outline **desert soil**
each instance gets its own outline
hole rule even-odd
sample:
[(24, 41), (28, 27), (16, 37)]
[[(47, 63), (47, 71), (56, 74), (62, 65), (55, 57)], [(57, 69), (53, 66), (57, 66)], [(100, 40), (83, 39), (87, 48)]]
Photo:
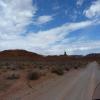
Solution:
[(99, 65), (95, 62), (91, 62), (93, 63), (88, 64), (86, 68), (83, 69), (73, 70), (70, 71), (65, 73), (65, 75), (61, 76), (53, 76), (49, 78), (51, 79), (44, 79), (44, 82), (41, 78), (41, 81), (37, 82), (35, 82), (35, 84), (31, 82), (28, 85), (26, 81), (21, 79), (17, 81), (16, 82), (9, 90), (4, 92), (0, 94), (0, 100), (92, 100), (92, 99), (94, 92), (95, 89), (97, 85), (100, 81), (100, 72)]

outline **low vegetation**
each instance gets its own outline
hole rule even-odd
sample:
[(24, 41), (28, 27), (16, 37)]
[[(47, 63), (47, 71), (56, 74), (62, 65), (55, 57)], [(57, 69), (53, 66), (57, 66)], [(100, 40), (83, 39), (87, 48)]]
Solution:
[[(54, 63), (50, 62), (38, 62), (40, 63), (36, 62), (37, 63), (33, 62), (34, 63), (30, 62), (32, 63), (28, 62), (24, 62), (20, 64), (15, 64), (17, 65), (6, 63), (0, 64), (0, 75), (4, 73), (7, 74), (6, 77), (6, 79), (12, 80), (17, 79), (21, 78), (19, 77), (21, 76), (17, 73), (15, 72), (19, 72), (21, 71), (27, 73), (27, 75), (26, 75), (28, 80), (38, 80), (41, 76), (45, 76), (50, 72), (58, 75), (62, 75), (66, 72), (70, 71), (72, 69), (76, 69), (76, 70), (80, 68), (84, 68), (88, 62), (84, 61), (85, 62), (79, 61), (71, 61), (67, 62), (54, 62), (56, 63), (52, 62)], [(11, 70), (13, 73), (10, 73)], [(36, 69), (38, 70), (35, 70)]]
[(9, 73), (6, 78), (12, 80), (21, 78), (20, 77), (20, 75), (16, 73)]
[(54, 66), (51, 70), (51, 72), (56, 74), (59, 75), (63, 75), (64, 73), (64, 68), (61, 66)]
[(31, 71), (33, 72), (28, 72), (28, 80), (36, 80), (40, 78), (40, 73), (37, 71)]
[(66, 67), (65, 68), (66, 71), (70, 71), (70, 68)]

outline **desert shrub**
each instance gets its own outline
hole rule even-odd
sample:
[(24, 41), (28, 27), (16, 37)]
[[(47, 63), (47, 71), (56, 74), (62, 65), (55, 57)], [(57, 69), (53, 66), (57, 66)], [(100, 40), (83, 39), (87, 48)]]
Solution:
[(58, 75), (63, 75), (64, 73), (64, 69), (60, 67), (53, 67), (52, 69), (52, 73), (54, 73)]
[(24, 65), (20, 65), (19, 64), (18, 69), (23, 70), (24, 70), (26, 66)]
[(78, 69), (78, 67), (76, 66), (74, 66), (74, 69)]
[(39, 68), (41, 71), (43, 69), (43, 65), (40, 65)]
[(67, 67), (66, 68), (65, 66), (65, 70), (68, 71), (71, 69)]
[(2, 72), (7, 72), (7, 69), (3, 69)]
[(44, 70), (40, 70), (40, 76), (46, 76), (46, 75), (48, 71), (46, 69)]
[(15, 73), (10, 73), (7, 77), (7, 79), (13, 80), (14, 79), (19, 79), (20, 78), (19, 74)]
[(8, 65), (6, 69), (10, 69), (10, 67)]
[(32, 71), (34, 72), (29, 72), (28, 75), (28, 79), (31, 80), (36, 80), (40, 78), (40, 73), (37, 71)]
[(75, 69), (82, 68), (87, 67), (85, 66), (89, 63), (87, 62), (81, 61), (77, 61), (76, 63), (75, 61), (74, 68)]
[(9, 66), (9, 63), (5, 63), (5, 66)]
[(17, 70), (17, 68), (13, 67), (12, 66), (11, 70)]

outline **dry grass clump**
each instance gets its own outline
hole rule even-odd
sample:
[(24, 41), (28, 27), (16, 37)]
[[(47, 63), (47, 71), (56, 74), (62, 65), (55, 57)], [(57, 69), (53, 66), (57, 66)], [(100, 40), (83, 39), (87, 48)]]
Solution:
[(64, 68), (62, 67), (56, 66), (52, 68), (51, 72), (56, 74), (59, 75), (63, 75), (64, 73)]
[(69, 64), (70, 67), (76, 69), (81, 68), (85, 68), (88, 63), (89, 62), (81, 61), (73, 61), (75, 62), (71, 62), (71, 64)]
[(9, 73), (6, 78), (12, 80), (21, 78), (19, 77), (21, 76), (17, 73)]
[(7, 69), (2, 69), (2, 72), (5, 73), (7, 72)]
[(78, 66), (82, 68), (85, 68), (87, 66), (88, 62), (89, 61), (80, 61), (79, 63), (78, 61)]

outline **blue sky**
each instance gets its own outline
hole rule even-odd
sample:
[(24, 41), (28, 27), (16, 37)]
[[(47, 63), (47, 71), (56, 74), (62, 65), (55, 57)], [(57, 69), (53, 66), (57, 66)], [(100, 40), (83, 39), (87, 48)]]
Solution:
[(45, 55), (53, 55), (58, 54), (56, 55), (63, 54), (65, 50), (68, 54), (86, 54), (94, 52), (100, 52), (100, 0), (0, 0), (0, 47), (0, 51), (8, 49), (23, 49)]

